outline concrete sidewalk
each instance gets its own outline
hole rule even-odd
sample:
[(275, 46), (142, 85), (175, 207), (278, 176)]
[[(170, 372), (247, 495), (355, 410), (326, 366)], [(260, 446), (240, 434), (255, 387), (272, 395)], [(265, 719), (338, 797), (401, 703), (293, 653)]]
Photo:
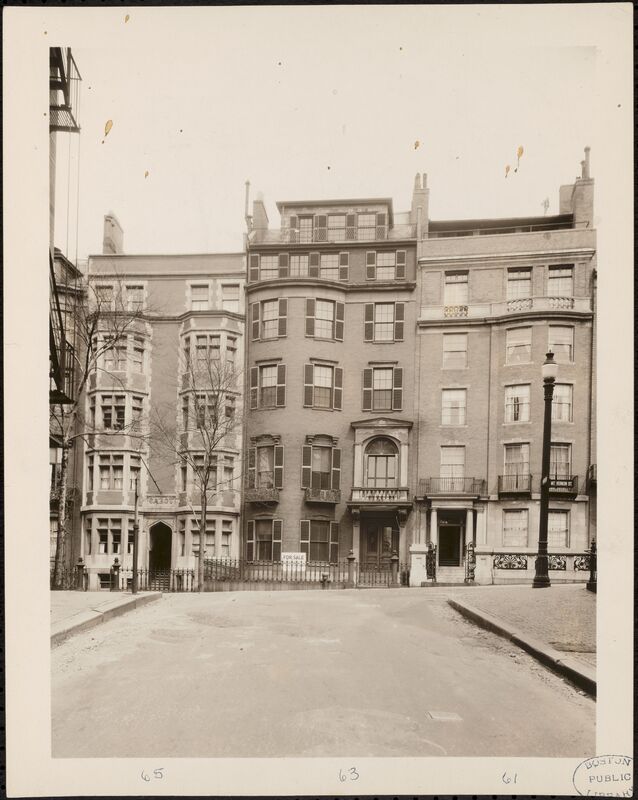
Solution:
[(51, 595), (51, 645), (55, 646), (73, 634), (89, 628), (160, 598), (163, 595), (159, 592), (142, 592), (135, 596), (128, 592), (107, 592), (53, 591)]
[(581, 585), (561, 585), (543, 589), (534, 589), (528, 586), (473, 587), (471, 592), (450, 593), (448, 601), (453, 608), (476, 624), (510, 640), (546, 665), (569, 679), (594, 697), (596, 692), (596, 597)]

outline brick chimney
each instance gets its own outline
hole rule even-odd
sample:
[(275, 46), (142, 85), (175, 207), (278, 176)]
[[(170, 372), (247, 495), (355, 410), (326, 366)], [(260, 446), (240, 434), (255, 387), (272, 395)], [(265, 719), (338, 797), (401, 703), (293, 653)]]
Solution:
[(103, 250), (103, 254), (107, 255), (116, 254), (123, 254), (123, 230), (119, 222), (113, 213), (108, 213), (104, 218)]
[(427, 238), (428, 224), (429, 189), (427, 187), (427, 173), (419, 174), (418, 172), (415, 177), (410, 215), (410, 223), (417, 226), (417, 239)]
[(252, 230), (259, 230), (263, 231), (268, 230), (268, 218), (262, 194), (260, 191), (253, 203), (252, 226)]
[(574, 184), (561, 186), (559, 192), (559, 213), (563, 214), (572, 213), (577, 227), (593, 227), (593, 204), (594, 182), (590, 175), (590, 147), (586, 146), (584, 151), (586, 156), (581, 162), (581, 176), (577, 177)]

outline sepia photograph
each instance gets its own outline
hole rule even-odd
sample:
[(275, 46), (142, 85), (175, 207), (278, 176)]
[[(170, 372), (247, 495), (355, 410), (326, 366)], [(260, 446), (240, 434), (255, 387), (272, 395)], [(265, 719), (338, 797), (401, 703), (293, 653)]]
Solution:
[[(7, 470), (7, 600), (17, 603), (6, 625), (10, 796), (92, 795), (101, 770), (101, 793), (140, 795), (462, 793), (631, 796), (632, 531), (631, 248), (631, 7), (626, 4), (525, 5), (11, 9), (4, 61), (18, 71), (33, 52), (23, 84), (32, 104), (30, 128), (9, 128), (15, 160), (33, 154), (34, 233), (16, 209), (6, 212), (5, 388), (8, 421)], [(29, 775), (18, 720), (29, 706), (38, 707), (39, 769)], [(10, 255), (25, 248), (40, 319), (23, 340), (24, 275)], [(16, 72), (5, 78), (4, 99), (22, 109)], [(44, 396), (45, 325), (49, 325), (48, 404)], [(13, 383), (34, 383), (26, 401)], [(43, 280), (42, 252), (48, 243), (48, 283)], [(17, 653), (31, 652), (27, 669)]]

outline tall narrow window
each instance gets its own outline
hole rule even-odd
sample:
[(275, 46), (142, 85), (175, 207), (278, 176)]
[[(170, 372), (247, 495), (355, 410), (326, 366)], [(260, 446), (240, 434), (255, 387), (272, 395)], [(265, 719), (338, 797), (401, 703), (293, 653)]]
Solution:
[(335, 304), (333, 301), (317, 300), (315, 306), (315, 337), (319, 338), (334, 339)]
[(290, 272), (291, 276), (297, 276), (304, 277), (308, 276), (309, 264), (309, 257), (306, 253), (305, 255), (291, 255), (290, 260)]
[(554, 266), (549, 268), (548, 279), (548, 296), (553, 297), (573, 297), (573, 268), (570, 266)]
[(392, 410), (392, 404), (393, 374), (393, 368), (380, 368), (373, 371), (373, 410)]
[(573, 386), (569, 384), (555, 384), (552, 406), (552, 420), (562, 422), (572, 422), (572, 406)]
[(126, 285), (126, 292), (127, 310), (130, 312), (138, 312), (143, 309), (144, 301), (144, 289), (143, 285)]
[(302, 216), (298, 218), (299, 231), (298, 240), (301, 243), (309, 243), (313, 241), (313, 224), (314, 220), (312, 216)]
[(222, 309), (231, 312), (240, 312), (240, 286), (237, 284), (226, 284), (221, 286), (222, 296)]
[(530, 387), (528, 383), (521, 385), (513, 385), (505, 387), (505, 422), (528, 422), (530, 418)]
[(209, 304), (209, 289), (208, 284), (195, 284), (191, 286), (191, 310), (195, 311), (208, 310)]
[(510, 547), (527, 547), (528, 541), (528, 509), (508, 509), (503, 511), (503, 545)]
[(227, 336), (226, 341), (226, 361), (231, 364), (234, 364), (237, 348), (237, 339), (231, 336)]
[(530, 483), (529, 443), (514, 443), (505, 445), (504, 460), (504, 473), (502, 489), (505, 491), (513, 492), (518, 491), (529, 491)]
[(272, 300), (264, 301), (262, 305), (262, 318), (261, 339), (267, 339), (276, 338), (278, 334), (278, 323), (279, 317), (278, 312), (279, 300)]
[(277, 365), (271, 366), (262, 366), (260, 369), (260, 407), (270, 407), (276, 405), (277, 369)]
[(468, 288), (468, 272), (454, 272), (445, 274), (444, 297), (444, 306), (450, 308), (459, 308), (466, 309), (468, 302), (469, 295)]
[(467, 334), (462, 333), (460, 334), (443, 334), (443, 368), (450, 369), (459, 369), (467, 367)]
[(358, 240), (374, 240), (376, 237), (376, 227), (377, 217), (376, 213), (360, 213), (357, 217), (357, 236)]
[(135, 395), (132, 398), (132, 406), (131, 429), (136, 432), (141, 431), (142, 427), (143, 401), (143, 397)]
[(129, 490), (134, 493), (137, 485), (139, 491), (139, 482), (141, 460), (140, 456), (130, 455), (129, 474)]
[(381, 281), (394, 280), (396, 269), (396, 252), (381, 251), (377, 253), (376, 260), (376, 280)]
[(451, 446), (442, 446), (440, 450), (440, 482), (442, 491), (462, 491), (464, 487), (465, 467), (465, 447)]
[(220, 553), (222, 557), (226, 558), (230, 557), (231, 549), (231, 542), (233, 522), (229, 519), (222, 519), (221, 524), (221, 548)]
[(319, 489), (327, 489), (331, 488), (332, 454), (332, 448), (324, 446), (314, 446), (312, 449), (312, 458), (311, 487)]
[(402, 410), (403, 384), (403, 369), (398, 367), (376, 367), (363, 370), (363, 388), (362, 407), (364, 411), (375, 410)]
[(506, 331), (506, 364), (527, 363), (531, 361), (531, 347), (532, 331), (531, 327), (510, 329)]
[(531, 268), (514, 268), (508, 270), (507, 277), (507, 300), (512, 300), (524, 298), (530, 298), (532, 294), (531, 281)]
[(444, 389), (442, 392), (442, 414), (441, 421), (443, 425), (466, 425), (466, 405), (467, 389)]
[(332, 408), (333, 375), (333, 367), (315, 365), (314, 372), (314, 389), (313, 406), (320, 408)]
[(566, 326), (559, 326), (549, 325), (549, 334), (548, 349), (553, 352), (557, 363), (573, 363), (574, 334), (574, 328)]
[(550, 477), (558, 479), (568, 479), (572, 477), (571, 470), (571, 444), (552, 443), (550, 453)]
[(374, 341), (392, 341), (394, 338), (394, 311), (395, 307), (394, 303), (377, 303), (375, 306)]
[(274, 488), (274, 446), (263, 446), (256, 449), (256, 488)]
[(132, 368), (134, 372), (143, 373), (144, 355), (144, 340), (139, 337), (133, 337), (132, 348)]
[(548, 514), (548, 549), (555, 548), (569, 547), (569, 511), (550, 510)]

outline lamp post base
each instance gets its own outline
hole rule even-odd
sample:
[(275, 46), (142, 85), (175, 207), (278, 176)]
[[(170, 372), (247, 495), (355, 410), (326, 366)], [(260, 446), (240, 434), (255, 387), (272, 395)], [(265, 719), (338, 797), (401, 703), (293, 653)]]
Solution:
[(535, 565), (535, 574), (532, 585), (533, 588), (543, 588), (551, 586), (550, 579), (548, 573), (548, 560), (547, 555), (541, 555), (537, 557)]

